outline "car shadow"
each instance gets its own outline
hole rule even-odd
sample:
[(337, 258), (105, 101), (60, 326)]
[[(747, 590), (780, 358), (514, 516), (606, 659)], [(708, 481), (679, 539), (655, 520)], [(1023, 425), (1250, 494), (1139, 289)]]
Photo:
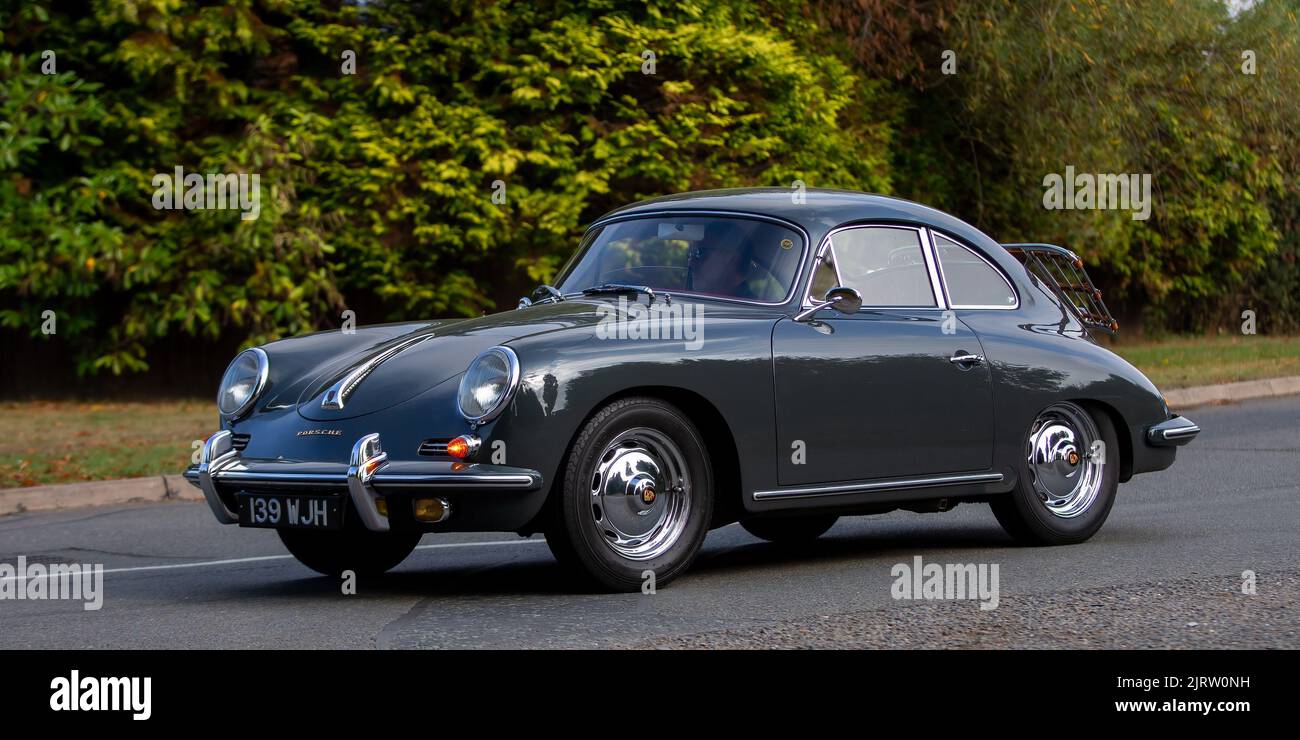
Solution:
[[(417, 568), (409, 563), (381, 576), (358, 577), (355, 596), (343, 596), (340, 579), (312, 575), (304, 570), (301, 578), (247, 585), (223, 584), (247, 596), (371, 598), (410, 597), (426, 599), (497, 596), (566, 596), (621, 597), (591, 586), (560, 566), (542, 544), (536, 546), (524, 557), (509, 557), (495, 562), (449, 563), (428, 557)], [(731, 533), (726, 544), (708, 543), (681, 582), (685, 583), (694, 575), (746, 577), (783, 566), (817, 564), (822, 565), (875, 564), (880, 561), (903, 562), (916, 555), (945, 551), (1018, 548), (997, 526), (973, 523), (939, 528), (914, 525), (903, 532), (853, 531), (837, 535), (834, 531), (816, 540), (795, 544), (770, 543)], [(733, 542), (738, 535), (748, 541)]]
[(703, 552), (692, 567), (692, 572), (720, 572), (803, 563), (825, 563), (854, 560), (866, 562), (884, 559), (893, 562), (928, 552), (948, 550), (1020, 548), (996, 524), (992, 527), (973, 524), (939, 529), (917, 526), (915, 532), (899, 533), (858, 532), (836, 535), (834, 531), (815, 540), (798, 543), (776, 543), (757, 541), (723, 549)]

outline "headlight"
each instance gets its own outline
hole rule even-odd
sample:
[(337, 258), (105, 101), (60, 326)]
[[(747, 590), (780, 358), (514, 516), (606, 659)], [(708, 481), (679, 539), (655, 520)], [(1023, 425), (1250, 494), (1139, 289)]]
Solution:
[(220, 413), (228, 419), (235, 419), (246, 413), (266, 384), (269, 368), (268, 358), (265, 352), (257, 347), (240, 353), (228, 367), (221, 381), (217, 400)]
[(505, 407), (518, 384), (520, 374), (518, 358), (511, 348), (497, 345), (481, 353), (471, 362), (460, 383), (458, 395), (458, 403), (461, 414), (472, 423), (482, 423), (495, 418)]

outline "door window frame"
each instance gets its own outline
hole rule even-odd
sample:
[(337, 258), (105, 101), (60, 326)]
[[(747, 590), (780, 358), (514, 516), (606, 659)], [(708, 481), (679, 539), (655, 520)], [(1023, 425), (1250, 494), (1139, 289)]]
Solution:
[[(885, 223), (858, 223), (837, 227), (827, 233), (815, 253), (802, 305), (806, 309), (819, 304), (821, 300), (813, 297), (811, 292), (816, 278), (816, 273), (822, 263), (827, 252), (833, 248), (832, 239), (836, 234), (850, 230), (887, 228), (912, 231), (917, 234), (935, 306), (871, 305), (863, 304), (859, 311), (944, 311), (949, 309), (947, 294), (937, 267), (938, 263), (928, 227)], [(838, 268), (838, 260), (832, 266), (835, 271), (838, 286), (843, 284)]]

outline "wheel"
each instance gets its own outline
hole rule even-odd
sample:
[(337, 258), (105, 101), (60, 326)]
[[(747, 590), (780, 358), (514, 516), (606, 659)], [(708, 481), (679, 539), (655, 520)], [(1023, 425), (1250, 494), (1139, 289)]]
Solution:
[(620, 591), (638, 591), (653, 571), (654, 586), (664, 586), (689, 567), (705, 538), (712, 513), (713, 487), (711, 466), (701, 434), (683, 413), (674, 406), (654, 398), (636, 397), (619, 400), (600, 410), (580, 431), (565, 462), (563, 477), (546, 531), (546, 541), (559, 562), (605, 588)]
[(831, 528), (839, 518), (834, 515), (809, 516), (782, 518), (758, 518), (741, 520), (741, 526), (752, 535), (771, 542), (780, 543), (789, 543), (810, 541), (819, 537)]
[(358, 525), (346, 525), (342, 530), (277, 529), (280, 539), (292, 555), (305, 566), (325, 575), (337, 576), (349, 569), (358, 575), (376, 575), (381, 574), (401, 563), (416, 547), (421, 537), (420, 532), (373, 532)]
[(1113, 504), (1118, 484), (1119, 452), (1116, 430), (1105, 412), (1090, 413), (1079, 405), (1067, 402), (1055, 404), (1042, 411), (1034, 420), (1027, 433), (1018, 484), (1011, 493), (992, 500), (993, 513), (1006, 532), (1019, 542), (1036, 545), (1076, 544), (1088, 540), (1104, 523)]

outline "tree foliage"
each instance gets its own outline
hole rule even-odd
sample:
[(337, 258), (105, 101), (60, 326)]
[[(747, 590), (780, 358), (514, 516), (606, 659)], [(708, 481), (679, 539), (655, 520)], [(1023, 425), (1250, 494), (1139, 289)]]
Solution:
[[(379, 2), (100, 0), (87, 7), (22, 3), (0, 12), (0, 325), (40, 336), (43, 310), (57, 312), (59, 341), (74, 343), (82, 372), (136, 372), (176, 334), (255, 341), (338, 325), (343, 309), (355, 309), (362, 323), (417, 316), (478, 314), (551, 277), (589, 219), (631, 200), (675, 191), (741, 185), (824, 186), (903, 194), (958, 213), (999, 237), (1055, 241), (1083, 251), (1130, 308), (1171, 329), (1224, 324), (1225, 307), (1255, 300), (1284, 311), (1297, 308), (1297, 72), (1300, 66), (1294, 2), (1261, 2), (1234, 16), (1215, 0), (1099, 1), (815, 0), (648, 2)], [(1069, 164), (1088, 172), (1152, 172), (1158, 195), (1151, 220), (1135, 223), (1122, 211), (1044, 211), (1042, 177)], [(153, 176), (179, 167), (198, 173), (259, 173), (261, 216), (245, 222), (235, 210), (159, 210), (152, 207)], [(1241, 50), (1255, 50), (1259, 73), (1241, 74)], [(955, 51), (959, 73), (942, 75), (939, 54)], [(345, 52), (355, 53), (355, 74), (344, 74)], [(44, 74), (47, 52), (53, 52), (57, 73)]]

